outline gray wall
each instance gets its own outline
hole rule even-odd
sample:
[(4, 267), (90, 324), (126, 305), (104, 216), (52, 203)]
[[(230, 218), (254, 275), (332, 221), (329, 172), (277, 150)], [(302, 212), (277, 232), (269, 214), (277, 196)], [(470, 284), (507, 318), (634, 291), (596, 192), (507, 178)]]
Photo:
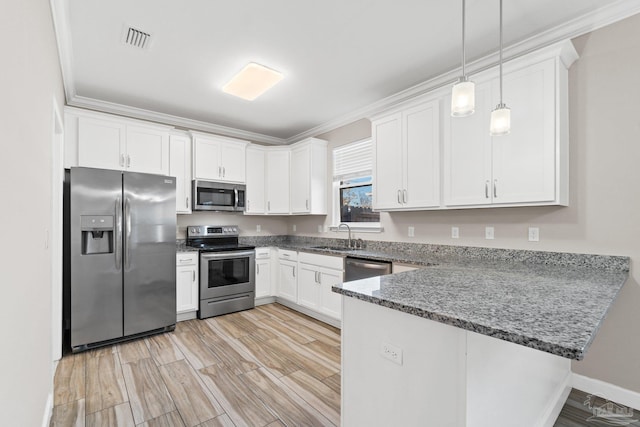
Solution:
[(49, 394), (52, 392), (51, 251), (45, 247), (45, 236), (51, 224), (51, 148), (53, 128), (53, 104), (58, 103), (61, 112), (64, 98), (49, 2), (44, 0), (3, 1), (0, 17), (0, 51), (3, 57), (0, 73), (0, 130), (2, 137), (2, 154), (0, 158), (0, 193), (3, 199), (0, 221), (3, 241), (0, 247), (0, 278), (1, 294), (0, 323), (3, 327), (0, 373), (0, 411), (6, 425), (25, 426), (41, 426)]
[[(612, 308), (584, 361), (573, 363), (573, 371), (640, 392), (640, 274), (635, 267), (640, 260), (640, 125), (639, 112), (640, 86), (636, 83), (640, 72), (640, 14), (625, 20), (573, 40), (581, 58), (570, 68), (570, 207), (516, 208), (456, 210), (436, 212), (381, 213), (381, 220), (385, 232), (378, 234), (361, 233), (357, 236), (366, 239), (410, 241), (415, 242), (621, 255), (632, 257), (632, 275)], [(320, 136), (330, 142), (330, 148), (370, 136), (368, 121), (360, 121)], [(317, 234), (318, 224), (330, 225), (330, 217), (294, 217), (289, 219), (290, 226), (296, 223), (299, 235), (339, 236), (334, 232)], [(530, 225), (540, 227), (540, 243), (527, 242), (527, 229)], [(495, 226), (496, 239), (492, 241), (483, 239), (485, 225)], [(460, 226), (460, 240), (450, 239), (450, 227)], [(415, 238), (407, 237), (407, 226), (415, 226)]]

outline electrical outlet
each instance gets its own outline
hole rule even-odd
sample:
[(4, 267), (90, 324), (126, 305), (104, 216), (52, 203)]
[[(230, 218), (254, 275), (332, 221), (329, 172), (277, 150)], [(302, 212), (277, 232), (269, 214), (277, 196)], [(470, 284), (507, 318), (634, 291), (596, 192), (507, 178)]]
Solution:
[(494, 227), (485, 227), (485, 239), (489, 240), (493, 240), (494, 238), (494, 231), (495, 233)]
[(539, 240), (539, 228), (537, 227), (529, 227), (528, 230), (528, 240), (531, 242), (538, 242)]
[(415, 237), (415, 227), (411, 226), (409, 226), (408, 229), (408, 237)]
[(456, 239), (460, 238), (459, 237), (459, 228), (454, 226), (455, 227), (451, 227), (451, 238)]
[(256, 232), (261, 232), (261, 225), (259, 224), (257, 225), (256, 226)]
[(318, 225), (317, 229), (318, 231), (318, 233), (322, 233), (323, 231), (323, 227), (322, 225)]
[(293, 232), (296, 232), (297, 231), (297, 227), (296, 224), (293, 224), (292, 228)]
[(326, 225), (324, 227), (324, 232), (327, 233), (329, 232), (329, 227), (330, 226)]
[(402, 365), (403, 357), (403, 352), (401, 348), (383, 342), (381, 348), (380, 354), (385, 358), (399, 365)]

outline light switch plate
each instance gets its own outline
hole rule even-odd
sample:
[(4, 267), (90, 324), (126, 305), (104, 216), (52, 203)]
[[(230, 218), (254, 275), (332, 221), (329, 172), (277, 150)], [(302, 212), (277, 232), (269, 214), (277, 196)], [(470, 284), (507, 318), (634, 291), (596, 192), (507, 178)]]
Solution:
[(293, 232), (296, 232), (297, 231), (297, 227), (296, 224), (293, 224), (292, 228)]
[(539, 240), (539, 228), (537, 227), (529, 227), (528, 230), (528, 240), (531, 242), (538, 242)]
[(415, 227), (411, 226), (409, 226), (408, 229), (408, 237), (415, 237)]
[(495, 236), (494, 231), (495, 233), (494, 227), (485, 227), (485, 239), (489, 240), (493, 240)]
[(258, 224), (256, 226), (256, 232), (261, 232), (261, 226), (262, 225)]
[(322, 225), (318, 225), (317, 229), (318, 231), (318, 233), (322, 233), (323, 231), (323, 227)]

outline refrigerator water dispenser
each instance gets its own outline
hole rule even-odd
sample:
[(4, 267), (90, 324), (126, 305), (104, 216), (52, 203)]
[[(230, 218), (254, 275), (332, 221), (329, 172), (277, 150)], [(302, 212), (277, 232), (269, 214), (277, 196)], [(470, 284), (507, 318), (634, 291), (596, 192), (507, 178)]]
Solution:
[(100, 254), (113, 253), (114, 245), (113, 246), (114, 228), (114, 220), (113, 216), (105, 215), (87, 216), (81, 216), (82, 255)]

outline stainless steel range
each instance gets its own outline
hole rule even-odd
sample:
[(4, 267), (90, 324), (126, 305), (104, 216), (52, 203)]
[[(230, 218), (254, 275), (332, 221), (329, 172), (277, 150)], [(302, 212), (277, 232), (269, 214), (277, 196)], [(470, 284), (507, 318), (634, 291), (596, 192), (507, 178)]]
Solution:
[(201, 225), (187, 227), (187, 246), (199, 249), (200, 255), (200, 305), (198, 315), (200, 319), (253, 308), (255, 304), (255, 246), (242, 246), (238, 244), (238, 226), (229, 226)]

